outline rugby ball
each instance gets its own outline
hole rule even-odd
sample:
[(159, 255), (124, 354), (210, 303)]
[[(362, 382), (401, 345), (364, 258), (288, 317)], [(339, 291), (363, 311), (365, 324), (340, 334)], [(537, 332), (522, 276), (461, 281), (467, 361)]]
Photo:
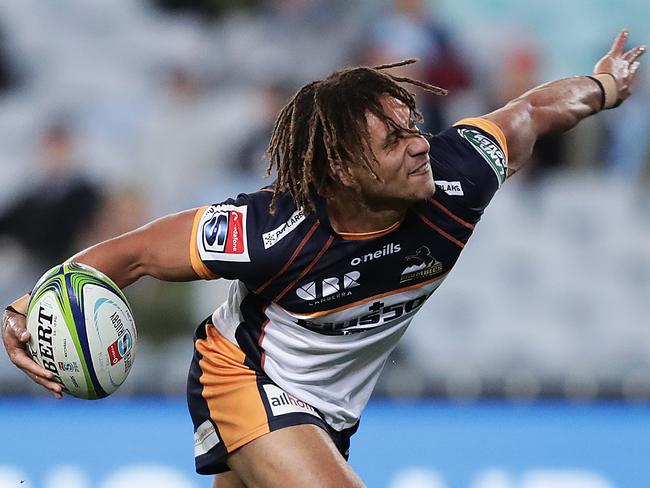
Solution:
[(90, 266), (69, 262), (54, 267), (43, 275), (34, 287), (28, 307), (27, 328), (31, 335), (26, 347), (34, 360), (54, 374), (54, 379), (63, 386), (63, 391), (76, 397), (86, 399), (99, 399), (112, 394), (125, 380), (133, 364), (137, 335), (131, 309), (123, 293), (107, 276)]

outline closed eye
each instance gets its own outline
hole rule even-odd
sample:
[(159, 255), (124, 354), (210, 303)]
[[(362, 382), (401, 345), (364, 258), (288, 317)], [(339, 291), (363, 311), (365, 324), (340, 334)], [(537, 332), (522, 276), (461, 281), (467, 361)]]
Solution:
[(393, 130), (388, 133), (384, 142), (383, 147), (385, 149), (390, 149), (396, 146), (398, 142), (401, 137), (401, 135), (398, 130)]

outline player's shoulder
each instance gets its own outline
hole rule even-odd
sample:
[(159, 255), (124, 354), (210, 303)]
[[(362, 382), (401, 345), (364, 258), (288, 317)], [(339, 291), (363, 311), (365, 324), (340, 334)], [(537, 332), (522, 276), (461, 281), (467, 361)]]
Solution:
[[(257, 240), (263, 250), (267, 251), (274, 247), (281, 248), (280, 243), (293, 234), (308, 218), (303, 209), (297, 207), (291, 195), (287, 192), (282, 192), (275, 197), (275, 187), (267, 187), (249, 196), (250, 205), (254, 207), (255, 216), (251, 223), (256, 235)], [(271, 210), (271, 201), (275, 198), (273, 207)]]
[(448, 172), (464, 174), (472, 180), (478, 177), (489, 175), (496, 181), (498, 187), (506, 180), (508, 155), (507, 143), (504, 133), (497, 125), (487, 119), (479, 118), (466, 118), (457, 122), (451, 127), (434, 136), (431, 141), (431, 156), (434, 169), (443, 174)]
[(460, 120), (451, 127), (434, 136), (430, 142), (431, 147), (430, 154), (433, 175), (437, 189), (436, 201), (465, 220), (476, 223), (494, 195), (506, 179), (507, 171), (507, 142), (501, 129), (491, 121), (481, 118), (469, 118)]
[(271, 203), (275, 194), (275, 188), (270, 185), (257, 191), (248, 193), (241, 193), (234, 197), (201, 208), (200, 212), (204, 216), (203, 220), (216, 214), (230, 214), (238, 218), (242, 218), (248, 228), (257, 231), (264, 231), (278, 223), (287, 219), (298, 210), (289, 193), (281, 193), (275, 200), (274, 208), (271, 210)]
[(261, 259), (268, 260), (269, 256), (287, 247), (286, 244), (293, 240), (288, 237), (295, 237), (302, 234), (295, 231), (304, 227), (303, 222), (308, 218), (301, 209), (297, 208), (291, 196), (285, 192), (278, 195), (271, 210), (271, 205), (276, 190), (270, 186), (251, 193), (242, 193), (235, 197), (198, 209), (193, 233), (197, 238), (198, 253), (203, 260), (238, 262), (257, 262)]

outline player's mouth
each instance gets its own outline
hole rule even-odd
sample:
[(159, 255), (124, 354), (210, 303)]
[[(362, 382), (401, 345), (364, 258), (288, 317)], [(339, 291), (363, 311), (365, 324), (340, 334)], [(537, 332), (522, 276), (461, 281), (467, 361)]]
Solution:
[(418, 166), (413, 170), (409, 172), (409, 176), (418, 176), (427, 174), (431, 172), (430, 162), (428, 158), (426, 158), (424, 162)]

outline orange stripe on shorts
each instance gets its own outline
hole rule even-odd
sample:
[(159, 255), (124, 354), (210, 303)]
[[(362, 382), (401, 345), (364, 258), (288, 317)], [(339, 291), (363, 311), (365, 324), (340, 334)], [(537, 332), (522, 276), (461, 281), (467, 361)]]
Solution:
[(226, 339), (211, 325), (206, 325), (207, 338), (196, 340), (196, 349), (202, 356), (199, 365), (202, 372), (200, 381), (203, 386), (202, 395), (206, 400), (212, 420), (216, 423), (226, 448), (230, 452), (269, 432), (268, 417), (258, 389), (256, 373), (244, 364), (245, 355), (241, 349)]

